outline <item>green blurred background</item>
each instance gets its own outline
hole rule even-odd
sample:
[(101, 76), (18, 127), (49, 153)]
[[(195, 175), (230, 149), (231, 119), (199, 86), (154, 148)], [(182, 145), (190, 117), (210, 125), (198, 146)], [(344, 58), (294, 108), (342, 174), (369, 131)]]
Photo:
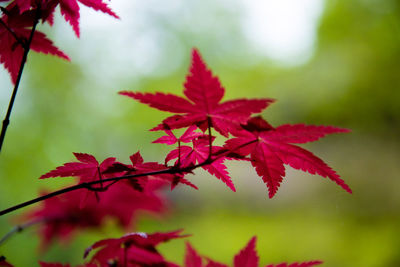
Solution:
[[(76, 39), (68, 25), (59, 16), (53, 29), (41, 26), (72, 59), (71, 64), (49, 56), (30, 54), (0, 159), (0, 209), (35, 197), (41, 188), (58, 188), (67, 184), (68, 178), (40, 182), (37, 177), (55, 167), (73, 159), (72, 152), (92, 153), (100, 159), (113, 155), (125, 163), (130, 155), (140, 149), (146, 161), (162, 161), (167, 149), (164, 145), (149, 144), (161, 134), (147, 131), (167, 115), (116, 94), (121, 90), (160, 91), (180, 94), (189, 63), (191, 47), (197, 47), (215, 74), (219, 76), (226, 89), (225, 99), (240, 97), (270, 97), (278, 99), (263, 115), (274, 125), (289, 123), (328, 124), (353, 129), (351, 134), (331, 136), (305, 147), (321, 157), (337, 171), (355, 192), (351, 196), (331, 181), (287, 168), (287, 176), (273, 200), (267, 198), (266, 187), (252, 169), (242, 163), (229, 164), (229, 170), (239, 192), (233, 193), (221, 182), (199, 170), (191, 180), (200, 187), (199, 191), (181, 187), (166, 193), (171, 200), (171, 210), (164, 218), (142, 217), (136, 230), (153, 232), (183, 228), (193, 236), (188, 239), (199, 252), (219, 261), (230, 263), (234, 254), (255, 234), (258, 238), (258, 248), (261, 264), (321, 259), (326, 267), (339, 266), (400, 266), (400, 176), (400, 2), (396, 0), (262, 0), (240, 1), (215, 0), (129, 1), (115, 0), (109, 4), (122, 18), (116, 20), (82, 7), (81, 39)], [(103, 231), (84, 231), (67, 245), (56, 244), (46, 253), (38, 254), (38, 241), (34, 227), (10, 239), (0, 250), (15, 266), (35, 266), (38, 260), (79, 263), (84, 249), (100, 238), (118, 236), (124, 233), (111, 222)], [(11, 90), (8, 74), (3, 70), (0, 74), (0, 113), (4, 116)], [(182, 262), (185, 241), (177, 240), (161, 247), (169, 259)], [(0, 235), (5, 234), (15, 223), (15, 219), (24, 209), (0, 218)]]

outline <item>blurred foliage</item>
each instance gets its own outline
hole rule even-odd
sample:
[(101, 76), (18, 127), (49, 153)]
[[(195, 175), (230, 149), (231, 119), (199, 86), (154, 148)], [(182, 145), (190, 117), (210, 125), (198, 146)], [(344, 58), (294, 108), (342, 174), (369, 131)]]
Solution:
[[(240, 25), (240, 4), (228, 5), (222, 1), (189, 2), (173, 12), (158, 12), (153, 8), (137, 15), (147, 18), (145, 25), (162, 36), (158, 52), (162, 57), (153, 73), (139, 73), (139, 67), (113, 66), (114, 62), (100, 63), (102, 55), (110, 60), (107, 49), (99, 45), (93, 55), (82, 55), (93, 61), (80, 64), (79, 46), (86, 40), (77, 40), (65, 49), (76, 57), (69, 63), (47, 56), (30, 54), (0, 160), (0, 197), (1, 209), (34, 197), (43, 188), (58, 188), (69, 183), (68, 179), (55, 179), (44, 183), (35, 178), (55, 167), (72, 159), (72, 152), (92, 153), (101, 159), (112, 155), (127, 163), (129, 155), (140, 149), (147, 161), (163, 160), (167, 147), (149, 144), (161, 134), (147, 131), (166, 115), (117, 95), (118, 90), (164, 91), (180, 94), (187, 69), (190, 47), (197, 46), (226, 89), (226, 99), (237, 97), (272, 97), (279, 100), (263, 114), (275, 125), (286, 123), (332, 124), (353, 129), (353, 134), (329, 137), (325, 140), (307, 147), (336, 169), (354, 190), (354, 195), (348, 195), (333, 183), (323, 178), (290, 170), (276, 197), (268, 201), (265, 186), (252, 170), (240, 162), (228, 165), (239, 192), (233, 194), (219, 181), (199, 171), (192, 179), (201, 188), (198, 192), (185, 188), (178, 188), (168, 194), (172, 201), (170, 214), (164, 219), (145, 218), (139, 224), (138, 231), (157, 231), (183, 228), (194, 237), (188, 238), (201, 253), (228, 263), (236, 252), (254, 235), (258, 235), (258, 248), (262, 263), (321, 259), (328, 266), (399, 266), (400, 226), (400, 197), (397, 191), (399, 187), (400, 129), (400, 3), (396, 0), (327, 0), (318, 30), (314, 56), (303, 65), (287, 66), (272, 61), (254, 52), (245, 40)], [(34, 229), (28, 229), (0, 247), (0, 254), (4, 254), (18, 266), (35, 266), (37, 259), (78, 263), (85, 248), (99, 238), (117, 236), (124, 233), (111, 222), (106, 230), (86, 232), (67, 245), (57, 244), (48, 252), (38, 255)], [(176, 261), (182, 260), (184, 241), (175, 241), (162, 247)], [(0, 218), (0, 234), (6, 233), (25, 210)], [(12, 86), (3, 80), (0, 104), (4, 115), (9, 95), (5, 91)], [(122, 74), (131, 73), (128, 77), (114, 80), (106, 70), (112, 72), (113, 68), (123, 69)], [(106, 35), (99, 43), (110, 41)], [(134, 33), (130, 42), (135, 43)]]
[(373, 0), (355, 1), (334, 1), (326, 1), (327, 9), (321, 23), (318, 36), (318, 48), (316, 56), (309, 65), (309, 71), (315, 71), (316, 76), (324, 82), (317, 85), (321, 90), (331, 92), (326, 98), (319, 101), (315, 108), (307, 114), (308, 118), (322, 121), (324, 118), (336, 123), (346, 124), (352, 127), (360, 128), (367, 133), (379, 134), (383, 136), (391, 137), (396, 136), (397, 140), (400, 133), (400, 111), (399, 107), (400, 93), (400, 81), (399, 77), (400, 61), (400, 2), (396, 0), (378, 1)]

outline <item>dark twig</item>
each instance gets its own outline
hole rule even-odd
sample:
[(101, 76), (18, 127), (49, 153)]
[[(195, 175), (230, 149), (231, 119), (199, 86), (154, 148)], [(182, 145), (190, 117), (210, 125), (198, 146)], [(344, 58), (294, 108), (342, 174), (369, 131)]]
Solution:
[(36, 220), (29, 221), (23, 224), (19, 225), (17, 225), (14, 227), (0, 239), (0, 246), (5, 243), (8, 239), (12, 237), (14, 234), (22, 232), (25, 229), (36, 224), (40, 223), (44, 221), (44, 219), (34, 219)]
[(9, 125), (10, 121), (10, 117), (13, 106), (16, 96), (22, 75), (23, 71), (27, 58), (36, 28), (41, 16), (40, 5), (37, 10), (37, 12), (35, 20), (28, 40), (25, 46), (23, 46), (24, 48), (24, 53), (21, 62), (17, 78), (9, 104), (6, 115), (3, 121), (2, 128), (0, 136), (0, 153), (3, 144), (8, 125)]
[(207, 117), (208, 127), (209, 143), (209, 152), (208, 159), (211, 159), (212, 153), (212, 139), (211, 126), (211, 122), (212, 124), (210, 117)]
[[(126, 179), (142, 177), (152, 175), (167, 174), (167, 173), (171, 174), (190, 171), (200, 166), (205, 164), (199, 164), (190, 168), (174, 169), (174, 168), (151, 172), (145, 173), (135, 174), (117, 177), (109, 178), (101, 180), (97, 180), (90, 182), (86, 182), (72, 186), (61, 189), (53, 192), (19, 204), (1, 211), (0, 212), (0, 216), (4, 215), (11, 212), (19, 209), (36, 203), (62, 194), (73, 191), (81, 189), (87, 189), (93, 191), (98, 191), (91, 186), (102, 183), (119, 181), (120, 180), (126, 180)], [(97, 188), (103, 190), (105, 189)]]

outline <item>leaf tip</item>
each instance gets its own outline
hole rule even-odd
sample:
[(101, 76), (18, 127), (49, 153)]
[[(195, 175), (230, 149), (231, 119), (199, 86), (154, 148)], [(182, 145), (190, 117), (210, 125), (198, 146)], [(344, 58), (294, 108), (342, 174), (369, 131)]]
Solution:
[(269, 191), (268, 195), (269, 199), (271, 199), (275, 196), (276, 192), (277, 191)]
[(234, 192), (236, 192), (236, 189), (234, 185), (232, 184), (228, 187)]
[(195, 57), (200, 57), (200, 53), (198, 49), (199, 48), (193, 47), (192, 50), (192, 55), (193, 59)]
[(130, 97), (132, 93), (131, 91), (127, 91), (123, 90), (125, 91), (119, 91), (118, 94), (121, 95)]
[(346, 186), (344, 187), (342, 185), (342, 188), (346, 189), (344, 190), (350, 194), (353, 194), (353, 192), (351, 188), (346, 184)]
[(350, 133), (353, 131), (351, 129), (345, 128), (341, 128), (343, 133)]

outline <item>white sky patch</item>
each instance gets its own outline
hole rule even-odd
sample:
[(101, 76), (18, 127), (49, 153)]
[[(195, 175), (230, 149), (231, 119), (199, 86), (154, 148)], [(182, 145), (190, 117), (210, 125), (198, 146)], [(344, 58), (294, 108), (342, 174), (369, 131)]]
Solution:
[[(204, 10), (196, 10), (185, 0), (173, 0), (169, 1), (153, 0), (132, 0), (128, 1), (120, 0), (115, 0), (108, 3), (111, 9), (120, 16), (121, 21), (110, 16), (81, 5), (81, 35), (80, 40), (76, 38), (69, 24), (58, 14), (55, 25), (56, 44), (71, 57), (72, 62), (87, 65), (84, 69), (87, 75), (94, 77), (100, 82), (113, 84), (116, 80), (120, 80), (124, 77), (141, 77), (149, 75), (168, 75), (180, 67), (184, 59), (180, 51), (184, 48), (182, 43), (173, 32), (174, 28), (162, 28), (153, 21), (159, 19), (184, 25), (190, 22), (184, 20), (185, 14), (193, 18), (194, 23), (198, 23), (198, 18), (219, 20), (212, 11), (216, 6), (208, 5), (210, 17), (205, 17)], [(251, 53), (259, 58), (260, 54), (282, 63), (296, 64), (305, 62), (312, 54), (318, 20), (322, 13), (324, 0), (230, 0), (244, 8), (238, 12), (238, 19), (242, 19), (242, 30), (255, 51)], [(186, 28), (189, 32), (197, 29), (189, 23)], [(221, 5), (228, 0), (218, 0)], [(191, 10), (184, 9), (191, 6)]]
[[(183, 0), (172, 0), (168, 2), (156, 0), (141, 1), (143, 0), (116, 1), (108, 2), (109, 6), (121, 19), (117, 19), (101, 12), (98, 12), (80, 4), (80, 18), (81, 38), (77, 39), (68, 23), (58, 13), (56, 25), (56, 38), (62, 47), (71, 48), (65, 52), (70, 56), (72, 61), (87, 66), (84, 70), (87, 74), (96, 77), (99, 81), (107, 83), (126, 77), (152, 75), (155, 71), (159, 75), (167, 75), (178, 68), (183, 58), (178, 58), (169, 64), (166, 72), (161, 69), (161, 62), (163, 58), (161, 44), (172, 44), (178, 48), (181, 47), (171, 34), (162, 32), (149, 22), (147, 16), (149, 12), (164, 14), (170, 12), (179, 7)], [(97, 77), (99, 73), (103, 73), (102, 77)], [(73, 48), (79, 45), (79, 49)]]
[(247, 37), (252, 43), (256, 50), (275, 60), (287, 63), (301, 63), (308, 59), (312, 53), (314, 44), (316, 37), (316, 32), (319, 18), (322, 15), (324, 0), (243, 0), (243, 4), (245, 9), (245, 14), (243, 24), (243, 29)]

